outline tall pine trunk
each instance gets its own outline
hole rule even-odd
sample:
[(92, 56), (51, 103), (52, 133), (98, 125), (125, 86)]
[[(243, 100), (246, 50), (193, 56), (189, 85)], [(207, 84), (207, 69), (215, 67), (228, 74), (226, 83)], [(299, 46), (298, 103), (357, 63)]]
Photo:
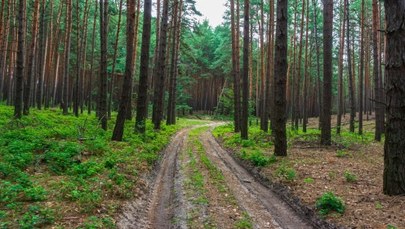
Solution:
[(127, 111), (128, 107), (128, 103), (129, 97), (128, 90), (131, 90), (132, 84), (133, 71), (134, 67), (133, 62), (134, 42), (133, 42), (135, 34), (134, 28), (135, 26), (135, 12), (136, 0), (127, 0), (127, 35), (126, 60), (125, 73), (122, 88), (122, 93), (119, 108), (118, 114), (115, 126), (113, 133), (112, 140), (118, 141), (122, 141), (123, 134)]
[(15, 87), (15, 98), (14, 102), (15, 108), (14, 113), (14, 117), (18, 119), (22, 118), (23, 100), (23, 91), (24, 61), (25, 49), (24, 45), (25, 39), (25, 27), (26, 19), (25, 12), (26, 4), (26, 0), (19, 0), (18, 9), (18, 36), (17, 59), (16, 76)]
[(242, 104), (241, 127), (241, 139), (248, 139), (248, 128), (249, 108), (249, 39), (250, 31), (249, 27), (250, 27), (249, 21), (250, 17), (249, 12), (250, 14), (250, 4), (249, 0), (244, 0), (244, 31), (243, 54), (243, 63), (242, 86)]
[(324, 60), (324, 64), (323, 91), (323, 106), (321, 128), (321, 145), (331, 145), (331, 119), (332, 97), (332, 62), (333, 32), (333, 0), (323, 0), (324, 8), (324, 23), (323, 36)]
[(405, 104), (405, 97), (404, 93), (405, 89), (405, 62), (404, 58), (405, 52), (405, 23), (405, 1), (386, 0), (384, 1), (386, 12), (386, 36), (387, 40), (385, 73), (387, 81), (386, 96), (387, 105), (386, 109), (387, 113), (387, 121), (384, 154), (384, 181), (383, 190), (386, 195), (405, 195)]
[(287, 61), (287, 39), (288, 41), (287, 33), (288, 29), (287, 24), (288, 15), (287, 11), (288, 5), (288, 0), (277, 0), (277, 23), (276, 27), (275, 54), (274, 81), (275, 84), (274, 89), (275, 89), (274, 94), (274, 126), (274, 136), (275, 138), (274, 143), (275, 147), (274, 152), (276, 156), (286, 156), (287, 154), (286, 119), (287, 121), (286, 112), (286, 91)]
[(98, 103), (98, 117), (101, 123), (102, 128), (107, 131), (107, 80), (108, 76), (107, 67), (107, 52), (108, 30), (108, 0), (103, 0), (105, 1), (100, 1), (100, 35), (101, 43), (100, 41), (101, 49), (100, 72), (99, 89), (98, 98), (99, 102)]

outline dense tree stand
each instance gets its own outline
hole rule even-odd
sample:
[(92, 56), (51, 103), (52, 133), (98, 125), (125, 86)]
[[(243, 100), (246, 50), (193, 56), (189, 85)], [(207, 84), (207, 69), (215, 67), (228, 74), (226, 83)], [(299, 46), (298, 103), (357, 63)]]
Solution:
[(387, 119), (384, 155), (385, 168), (384, 169), (384, 185), (383, 190), (386, 195), (405, 195), (405, 58), (404, 60), (405, 52), (405, 1), (385, 0), (387, 28), (386, 34), (387, 38), (387, 47), (386, 72), (387, 86), (386, 90), (387, 102)]

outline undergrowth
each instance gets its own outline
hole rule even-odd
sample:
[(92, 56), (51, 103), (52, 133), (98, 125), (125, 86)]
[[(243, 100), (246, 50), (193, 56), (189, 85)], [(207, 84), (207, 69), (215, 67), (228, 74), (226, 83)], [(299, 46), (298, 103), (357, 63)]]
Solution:
[(110, 142), (114, 121), (110, 121), (108, 131), (102, 130), (96, 118), (92, 115), (83, 114), (78, 118), (71, 115), (63, 116), (59, 110), (52, 109), (44, 111), (32, 110), (30, 115), (18, 120), (12, 119), (13, 107), (0, 106), (0, 171), (0, 228), (33, 228), (44, 227), (48, 225), (61, 226), (68, 221), (65, 217), (74, 218), (84, 213), (89, 217), (80, 227), (77, 219), (73, 224), (82, 228), (111, 228), (114, 223), (111, 219), (116, 213), (119, 203), (133, 196), (134, 187), (138, 185), (140, 173), (148, 171), (159, 158), (159, 151), (169, 142), (172, 135), (182, 127), (203, 122), (180, 120), (178, 125), (172, 126), (162, 126), (162, 130), (158, 132), (154, 131), (151, 123), (147, 122), (147, 132), (143, 136), (133, 133), (133, 123), (127, 122), (123, 142)]

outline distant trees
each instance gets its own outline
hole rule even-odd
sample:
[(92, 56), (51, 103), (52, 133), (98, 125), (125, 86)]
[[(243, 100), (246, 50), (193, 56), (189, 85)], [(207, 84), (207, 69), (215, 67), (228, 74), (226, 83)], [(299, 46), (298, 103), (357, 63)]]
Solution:
[(386, 91), (387, 101), (386, 107), (387, 115), (387, 124), (384, 154), (384, 160), (385, 164), (384, 173), (384, 185), (383, 190), (386, 195), (405, 195), (405, 111), (405, 94), (404, 96), (405, 86), (404, 82), (405, 76), (405, 62), (404, 58), (405, 52), (405, 26), (403, 22), (405, 18), (405, 1), (384, 0), (386, 15), (386, 40), (387, 38), (385, 74), (387, 81)]

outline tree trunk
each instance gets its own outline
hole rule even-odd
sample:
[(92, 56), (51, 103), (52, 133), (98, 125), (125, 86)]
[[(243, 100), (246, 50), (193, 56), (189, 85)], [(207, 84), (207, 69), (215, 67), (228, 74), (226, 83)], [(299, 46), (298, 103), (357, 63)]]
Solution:
[(322, 114), (323, 120), (321, 123), (321, 145), (331, 145), (331, 125), (332, 91), (332, 63), (333, 31), (333, 0), (324, 0), (324, 23), (323, 36), (324, 56), (324, 60), (323, 95), (323, 110)]
[(98, 109), (99, 115), (98, 117), (101, 122), (101, 125), (104, 130), (107, 130), (107, 79), (108, 75), (107, 68), (107, 53), (108, 31), (108, 0), (103, 0), (105, 1), (100, 1), (100, 26), (101, 52), (100, 71), (99, 94), (98, 93), (99, 104)]
[[(114, 90), (114, 80), (117, 55), (119, 37), (120, 33), (121, 23), (122, 12), (123, 0), (120, 0), (119, 5), (119, 12), (117, 26), (116, 37), (114, 45), (114, 50), (112, 66), (112, 70), (109, 79), (108, 92), (109, 90), (108, 97), (108, 118), (111, 119), (112, 105)], [(135, 25), (134, 21), (132, 23)], [(128, 47), (127, 45), (127, 49), (128, 51)], [(129, 4), (129, 3), (130, 2), (126, 3)], [(135, 9), (134, 12), (135, 14)]]
[(66, 27), (65, 45), (64, 56), (64, 65), (63, 80), (62, 97), (62, 101), (61, 105), (63, 110), (63, 114), (66, 115), (68, 114), (68, 110), (69, 90), (69, 76), (70, 54), (71, 38), (72, 20), (72, 4), (71, 0), (67, 0), (66, 5), (67, 5), (66, 18), (67, 22)]
[(386, 195), (405, 195), (405, 103), (405, 97), (404, 93), (405, 89), (404, 75), (405, 69), (405, 62), (404, 58), (405, 52), (405, 24), (403, 23), (405, 19), (405, 1), (384, 0), (387, 26), (386, 27), (386, 57), (385, 74), (387, 81), (386, 94), (387, 108), (386, 106), (387, 116), (387, 121), (385, 142), (384, 155), (384, 183), (383, 190)]
[(118, 114), (115, 126), (112, 137), (112, 140), (118, 141), (122, 141), (124, 131), (124, 127), (126, 118), (128, 102), (129, 98), (128, 90), (131, 90), (132, 84), (132, 80), (134, 67), (133, 62), (134, 42), (135, 30), (134, 32), (135, 22), (135, 12), (136, 0), (127, 0), (127, 41), (126, 56), (126, 60), (125, 73), (122, 88), (122, 93), (119, 108)]
[(25, 12), (26, 4), (26, 0), (20, 0), (18, 6), (18, 36), (17, 59), (16, 76), (15, 85), (15, 98), (14, 102), (15, 108), (14, 113), (14, 117), (18, 119), (22, 118), (23, 100), (23, 91), (24, 61), (25, 49), (24, 45), (25, 39), (25, 27), (26, 19)]
[(168, 13), (169, 1), (165, 0), (163, 2), (163, 11), (161, 20), (159, 41), (158, 56), (158, 60), (156, 66), (156, 70), (154, 91), (153, 115), (152, 120), (154, 124), (154, 129), (159, 130), (161, 126), (161, 122), (163, 117), (163, 107), (164, 95), (165, 81), (164, 77), (166, 73), (166, 58), (167, 40), (168, 18)]
[(249, 21), (250, 17), (249, 12), (250, 14), (250, 4), (249, 0), (244, 0), (244, 33), (243, 56), (243, 65), (242, 88), (242, 104), (241, 127), (241, 139), (248, 139), (248, 128), (249, 108), (249, 44), (250, 36), (249, 38), (250, 33), (249, 26), (250, 26)]
[(147, 116), (147, 110), (148, 85), (149, 65), (150, 48), (151, 28), (151, 0), (145, 0), (144, 4), (143, 32), (142, 37), (141, 57), (140, 64), (140, 76), (138, 89), (138, 93), (137, 108), (135, 129), (140, 133), (145, 133), (145, 123)]
[(305, 61), (304, 78), (303, 95), (304, 93), (303, 112), (303, 133), (307, 132), (308, 112), (308, 98), (309, 74), (308, 70), (309, 66), (309, 56), (311, 55), (308, 55), (309, 49), (308, 51), (309, 41), (309, 0), (307, 0), (306, 6), (306, 32), (305, 39), (306, 37), (305, 48)]
[(288, 15), (287, 11), (288, 5), (288, 0), (277, 0), (277, 22), (275, 47), (275, 54), (274, 81), (275, 85), (274, 98), (274, 136), (275, 138), (274, 143), (275, 147), (274, 152), (276, 156), (286, 156), (287, 154), (286, 120), (286, 87), (287, 65), (287, 39), (288, 41), (287, 32), (288, 31), (287, 24)]
[(364, 90), (363, 90), (364, 70), (364, 22), (365, 6), (364, 0), (362, 0), (361, 3), (361, 32), (360, 37), (361, 35), (360, 42), (360, 60), (359, 81), (359, 89), (358, 87), (359, 95), (359, 100), (358, 98), (359, 104), (359, 135), (363, 135), (363, 94)]
[(234, 84), (233, 83), (234, 99), (234, 131), (239, 133), (240, 129), (240, 113), (241, 109), (240, 96), (240, 87), (239, 64), (239, 38), (238, 34), (239, 28), (239, 23), (238, 19), (235, 19), (235, 5), (234, 0), (231, 0), (231, 20), (232, 48), (232, 72)]
[[(380, 57), (378, 46), (379, 44), (378, 34), (379, 26), (379, 12), (377, 0), (373, 0), (373, 30), (373, 57), (374, 67), (373, 71), (374, 77), (374, 88), (375, 86), (374, 94), (375, 114), (376, 118), (375, 141), (381, 141), (381, 137), (383, 133), (384, 129), (384, 113), (383, 96), (382, 81), (379, 69)], [(386, 7), (390, 5), (386, 5)]]
[(344, 2), (343, 9), (343, 16), (341, 22), (340, 44), (339, 50), (338, 71), (339, 78), (338, 79), (338, 105), (337, 124), (336, 133), (339, 135), (341, 133), (341, 129), (342, 119), (344, 98), (343, 95), (343, 58), (344, 54), (345, 38), (345, 34), (346, 12), (346, 1), (342, 1)]
[(355, 127), (354, 125), (356, 113), (355, 107), (354, 80), (352, 64), (352, 51), (350, 37), (350, 15), (349, 10), (350, 6), (348, 0), (344, 0), (346, 1), (346, 10), (347, 14), (346, 21), (346, 26), (347, 30), (346, 37), (347, 48), (348, 68), (349, 89), (350, 109), (350, 132), (354, 132), (355, 131)]
[(38, 21), (39, 9), (40, 5), (39, 4), (39, 0), (35, 0), (34, 5), (33, 13), (32, 32), (32, 38), (30, 47), (29, 52), (27, 67), (27, 71), (25, 83), (24, 88), (24, 105), (23, 112), (24, 116), (29, 114), (31, 88), (33, 83), (33, 79), (34, 57), (36, 52), (37, 42)]

